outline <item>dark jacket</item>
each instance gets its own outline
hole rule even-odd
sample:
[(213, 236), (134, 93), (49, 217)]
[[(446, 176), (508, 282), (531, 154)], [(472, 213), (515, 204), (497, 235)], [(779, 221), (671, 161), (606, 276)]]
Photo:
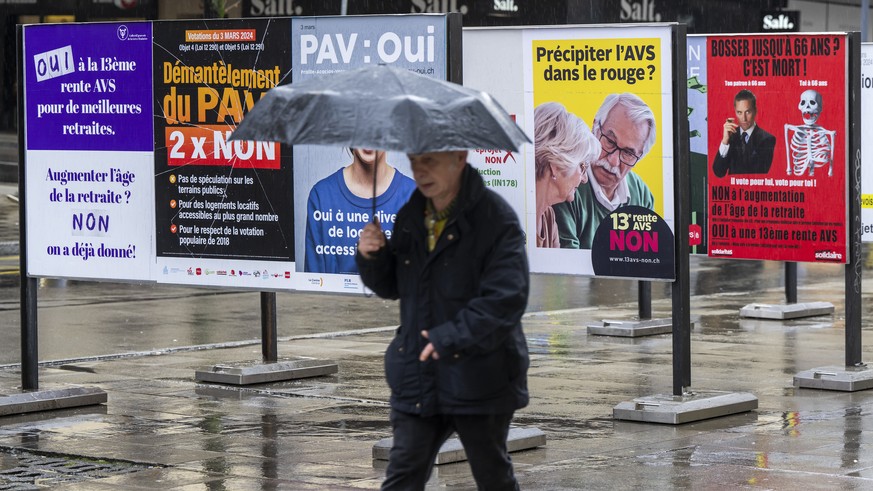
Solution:
[(726, 156), (722, 158), (716, 147), (713, 165), (714, 174), (718, 177), (722, 177), (728, 174), (734, 175), (739, 174), (765, 174), (769, 172), (772, 163), (776, 141), (775, 137), (757, 125), (750, 135), (748, 143), (743, 143), (741, 134), (739, 130), (729, 137), (729, 148)]
[[(526, 308), (529, 290), (529, 272), (524, 236), (515, 212), (500, 196), (486, 188), (477, 171), (468, 164), (464, 170), (462, 186), (453, 212), (432, 253), (428, 253), (424, 217), (426, 199), (417, 189), (397, 216), (391, 241), (370, 260), (356, 257), (362, 281), (380, 297), (400, 300), (400, 325), (385, 354), (386, 379), (391, 389), (391, 404), (394, 409), (411, 414), (488, 414), (509, 412), (527, 405), (529, 398), (527, 388), (528, 351), (520, 320)], [(428, 341), (419, 333), (427, 329), (440, 360), (419, 361), (418, 357)]]

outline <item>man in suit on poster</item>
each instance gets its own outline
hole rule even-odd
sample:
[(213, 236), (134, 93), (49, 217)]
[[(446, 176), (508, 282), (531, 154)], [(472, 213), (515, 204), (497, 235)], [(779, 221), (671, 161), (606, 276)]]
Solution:
[(713, 172), (718, 177), (722, 177), (728, 174), (764, 174), (768, 173), (772, 163), (776, 141), (775, 137), (756, 124), (757, 107), (755, 94), (744, 88), (738, 92), (734, 98), (734, 106), (736, 118), (728, 118), (724, 124), (723, 136), (713, 163)]

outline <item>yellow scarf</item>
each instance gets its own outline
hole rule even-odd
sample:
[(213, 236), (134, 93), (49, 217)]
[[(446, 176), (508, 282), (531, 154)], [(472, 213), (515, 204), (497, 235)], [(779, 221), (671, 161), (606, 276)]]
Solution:
[(453, 200), (446, 208), (439, 212), (436, 211), (431, 200), (428, 198), (425, 213), (425, 224), (428, 234), (428, 251), (431, 252), (434, 250), (438, 240), (447, 223), (449, 217), (454, 207), (455, 201)]

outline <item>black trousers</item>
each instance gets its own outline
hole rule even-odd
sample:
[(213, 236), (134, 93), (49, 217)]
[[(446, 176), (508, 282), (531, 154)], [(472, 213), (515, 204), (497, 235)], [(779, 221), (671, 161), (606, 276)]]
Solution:
[(390, 451), (386, 477), (381, 490), (423, 490), (431, 474), (436, 456), (440, 447), (452, 433), (456, 431), (463, 446), (475, 480), (479, 490), (502, 490), (513, 491), (519, 489), (514, 474), (511, 459), (507, 450), (506, 441), (513, 412), (493, 415), (441, 415), (422, 417), (391, 410), (391, 420), (393, 431), (393, 445)]

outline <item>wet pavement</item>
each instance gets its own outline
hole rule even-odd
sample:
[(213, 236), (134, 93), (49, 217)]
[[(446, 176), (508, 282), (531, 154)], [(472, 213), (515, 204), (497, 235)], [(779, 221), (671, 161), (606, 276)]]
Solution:
[[(696, 326), (692, 334), (692, 389), (752, 392), (760, 399), (757, 411), (677, 426), (616, 421), (611, 416), (614, 405), (635, 397), (671, 392), (671, 335), (661, 335), (635, 339), (587, 336), (585, 324), (603, 318), (627, 318), (636, 314), (634, 303), (527, 313), (524, 322), (531, 350), (531, 405), (517, 414), (515, 425), (542, 429), (549, 439), (545, 447), (512, 455), (523, 489), (872, 489), (873, 455), (866, 430), (873, 430), (873, 392), (844, 393), (792, 388), (792, 376), (800, 370), (842, 362), (844, 337), (840, 277), (800, 287), (800, 297), (835, 303), (837, 314), (794, 321), (739, 320), (738, 308), (752, 301), (781, 302), (781, 288), (694, 296), (692, 303)], [(68, 459), (87, 469), (90, 461), (107, 465), (102, 477), (89, 474), (50, 484), (53, 489), (376, 489), (383, 475), (385, 463), (371, 460), (372, 445), (389, 434), (387, 392), (383, 379), (381, 358), (394, 326), (331, 330), (329, 326), (283, 337), (278, 349), (282, 359), (321, 358), (336, 360), (340, 372), (329, 376), (244, 387), (195, 383), (193, 370), (227, 362), (259, 360), (259, 344), (224, 347), (192, 345), (126, 355), (45, 363), (40, 370), (41, 389), (81, 385), (103, 388), (110, 398), (106, 405), (0, 418), (0, 455)], [(474, 489), (466, 463), (439, 465), (428, 489)], [(0, 387), (13, 388), (20, 382), (15, 366), (0, 370)], [(247, 323), (232, 311), (213, 322)], [(655, 301), (655, 312), (669, 310), (669, 299)], [(304, 324), (316, 314), (306, 313), (294, 323)], [(379, 307), (381, 299), (362, 299)]]
[[(40, 389), (93, 386), (107, 391), (108, 404), (0, 418), (0, 489), (116, 490), (121, 489), (240, 490), (256, 489), (323, 490), (378, 489), (386, 463), (371, 459), (373, 444), (389, 435), (387, 391), (382, 374), (382, 356), (394, 330), (398, 305), (374, 297), (278, 293), (279, 354), (282, 359), (319, 358), (335, 360), (340, 370), (335, 375), (242, 387), (194, 382), (194, 371), (218, 364), (259, 361), (261, 355), (258, 294), (253, 292), (231, 292), (169, 286), (42, 280), (39, 288), (40, 354)], [(801, 370), (844, 363), (843, 267), (801, 264), (798, 269), (799, 301), (827, 301), (835, 304), (836, 314), (791, 321), (740, 320), (739, 308), (751, 302), (783, 303), (781, 263), (717, 260), (694, 257), (692, 262), (692, 390), (748, 391), (760, 399), (757, 411), (676, 426), (614, 421), (611, 408), (625, 400), (672, 392), (672, 335), (631, 338), (588, 336), (585, 325), (604, 319), (628, 319), (636, 315), (636, 282), (534, 275), (531, 304), (523, 322), (531, 351), (530, 406), (516, 413), (515, 426), (540, 428), (549, 438), (545, 447), (512, 454), (522, 489), (552, 490), (719, 489), (830, 490), (873, 489), (873, 390), (850, 393), (793, 388), (792, 377)], [(0, 257), (0, 393), (15, 394), (20, 386), (17, 250)], [(427, 489), (475, 489), (466, 463), (438, 465)], [(14, 186), (0, 183), (0, 244), (17, 244), (17, 206), (3, 195), (14, 191)], [(669, 284), (653, 284), (654, 315), (670, 315)], [(866, 287), (863, 319), (872, 319), (871, 289)], [(864, 328), (864, 354), (871, 351), (870, 329)]]

